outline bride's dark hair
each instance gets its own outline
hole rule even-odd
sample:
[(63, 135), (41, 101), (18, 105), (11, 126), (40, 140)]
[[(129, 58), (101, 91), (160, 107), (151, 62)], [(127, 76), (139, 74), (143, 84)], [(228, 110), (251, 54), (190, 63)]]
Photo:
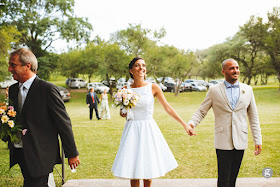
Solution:
[[(129, 66), (129, 70), (132, 69), (132, 68), (136, 61), (140, 60), (144, 60), (144, 59), (140, 57), (137, 57), (133, 58), (134, 59), (130, 62)], [(133, 75), (129, 72), (131, 78), (134, 79)]]

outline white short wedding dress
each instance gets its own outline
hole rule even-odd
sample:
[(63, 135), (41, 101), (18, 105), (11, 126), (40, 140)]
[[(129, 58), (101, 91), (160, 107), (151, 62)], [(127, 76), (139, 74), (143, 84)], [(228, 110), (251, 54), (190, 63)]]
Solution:
[(153, 118), (154, 102), (154, 97), (152, 93), (152, 85), (150, 82), (147, 86), (136, 88), (131, 88), (133, 91), (141, 96), (139, 101), (134, 108), (130, 109), (134, 114), (134, 119), (126, 121), (126, 122), (121, 139), (120, 144), (112, 169), (113, 175), (120, 178), (135, 179), (148, 179), (157, 178), (163, 176), (168, 172), (176, 168), (178, 165), (159, 128)]

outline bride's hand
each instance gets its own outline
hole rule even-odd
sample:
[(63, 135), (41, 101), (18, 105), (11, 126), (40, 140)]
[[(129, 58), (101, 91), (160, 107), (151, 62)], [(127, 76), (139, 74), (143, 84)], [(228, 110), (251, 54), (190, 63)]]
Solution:
[(184, 127), (189, 136), (191, 136), (196, 135), (193, 130), (193, 126), (189, 125), (185, 124), (187, 125), (184, 125)]
[(127, 116), (127, 113), (123, 113), (121, 109), (120, 112), (120, 116), (125, 117)]

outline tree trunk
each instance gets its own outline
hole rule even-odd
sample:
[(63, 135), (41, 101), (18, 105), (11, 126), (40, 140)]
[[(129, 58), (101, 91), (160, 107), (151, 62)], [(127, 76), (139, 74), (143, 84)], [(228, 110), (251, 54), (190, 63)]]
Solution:
[(280, 90), (280, 73), (278, 71), (277, 76), (277, 77), (279, 84), (279, 92)]

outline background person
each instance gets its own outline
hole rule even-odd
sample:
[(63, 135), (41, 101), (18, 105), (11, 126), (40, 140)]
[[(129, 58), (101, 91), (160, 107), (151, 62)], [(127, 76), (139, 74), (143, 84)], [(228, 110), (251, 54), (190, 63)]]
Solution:
[(110, 119), (111, 117), (110, 118), (110, 113), (108, 101), (108, 97), (106, 89), (104, 89), (104, 93), (101, 94), (100, 99), (101, 103), (100, 110), (100, 118), (103, 119)]
[(240, 72), (238, 63), (233, 59), (228, 59), (222, 62), (222, 72), (225, 78), (224, 82), (210, 87), (208, 92), (204, 100), (192, 117), (192, 120), (188, 123), (192, 126), (198, 125), (206, 115), (210, 108), (212, 107), (215, 115), (215, 144), (218, 166), (218, 187), (234, 187), (235, 185), (239, 170), (243, 157), (244, 151), (248, 145), (248, 131), (247, 116), (248, 116), (255, 147), (255, 155), (260, 154), (262, 149), (262, 139), (260, 126), (257, 109), (253, 92), (252, 87), (248, 85), (239, 82), (238, 80)]
[(14, 107), (17, 112), (17, 117), (16, 121), (23, 127), (23, 133), (19, 135), (20, 141), (13, 144), (9, 141), (10, 157), (10, 167), (18, 163), (21, 169), (22, 174), (24, 178), (24, 187), (43, 187), (48, 186), (48, 176), (53, 170), (53, 166), (56, 164), (61, 163), (58, 135), (60, 136), (66, 157), (71, 168), (76, 168), (80, 163), (77, 150), (74, 139), (71, 122), (66, 110), (57, 86), (43, 80), (36, 76), (37, 66), (38, 68), (37, 60), (34, 54), (26, 48), (20, 48), (10, 54), (9, 65), (8, 70), (13, 74), (13, 78), (19, 82), (12, 85), (9, 89), (9, 98)]
[(90, 88), (90, 92), (87, 94), (86, 98), (86, 102), (89, 108), (90, 115), (89, 119), (92, 120), (93, 113), (93, 109), (95, 110), (96, 116), (96, 117), (99, 121), (100, 119), (98, 112), (98, 106), (99, 100), (96, 93), (94, 92), (94, 88)]

